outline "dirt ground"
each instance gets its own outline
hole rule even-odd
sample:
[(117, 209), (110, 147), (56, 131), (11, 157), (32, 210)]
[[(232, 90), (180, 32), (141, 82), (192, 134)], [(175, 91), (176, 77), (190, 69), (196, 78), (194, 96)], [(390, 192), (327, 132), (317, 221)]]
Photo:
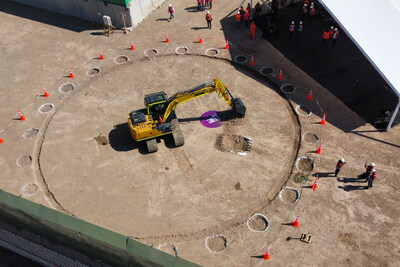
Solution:
[[(2, 189), (137, 239), (147, 244), (205, 266), (254, 266), (258, 265), (289, 266), (305, 265), (318, 266), (398, 266), (400, 262), (400, 229), (395, 225), (399, 214), (399, 170), (400, 127), (396, 127), (388, 133), (378, 132), (336, 98), (281, 55), (257, 32), (256, 40), (250, 40), (248, 29), (232, 27), (224, 30), (237, 32), (236, 40), (232, 40), (230, 53), (224, 49), (226, 40), (218, 22), (236, 8), (240, 1), (213, 1), (213, 30), (205, 30), (204, 12), (192, 12), (195, 1), (171, 1), (177, 13), (173, 21), (167, 22), (167, 2), (129, 34), (115, 33), (109, 37), (104, 37), (88, 23), (65, 16), (65, 26), (53, 23), (59, 15), (9, 2), (0, 2), (1, 63), (0, 136), (4, 141), (0, 146), (0, 185)], [(168, 139), (159, 140), (157, 153), (147, 154), (130, 139), (126, 126), (129, 111), (143, 107), (143, 95), (163, 90), (169, 95), (220, 77), (235, 97), (241, 97), (247, 108), (246, 118), (233, 121), (222, 121), (222, 127), (205, 128), (198, 119), (205, 112), (215, 110), (223, 114), (230, 108), (216, 95), (211, 94), (180, 105), (177, 110), (186, 144), (179, 148), (170, 148)], [(366, 182), (360, 177), (365, 162), (376, 162), (378, 177), (372, 189), (365, 190)], [(229, 62), (237, 55), (249, 55), (242, 47), (252, 47), (256, 65), (239, 68)], [(329, 123), (331, 118), (345, 126), (356, 122), (363, 126), (349, 134)], [(333, 176), (335, 164), (342, 156), (347, 162), (337, 178)], [(274, 73), (268, 76), (254, 75), (264, 66), (273, 67)], [(280, 93), (279, 86), (286, 83), (294, 84), (295, 92)], [(204, 56), (208, 47), (220, 50), (217, 57)], [(300, 235), (306, 233), (312, 236), (310, 244), (299, 241)], [(322, 114), (318, 102), (326, 113), (327, 126), (319, 125)], [(274, 77), (279, 69), (284, 69), (284, 81), (279, 81)], [(15, 120), (18, 109), (27, 117), (25, 121)], [(263, 262), (261, 256), (270, 249), (271, 261)], [(300, 227), (296, 229), (289, 224), (299, 215)], [(188, 54), (176, 55), (174, 50), (185, 51), (180, 46), (188, 47)], [(72, 69), (75, 79), (66, 78), (68, 66)], [(318, 175), (318, 188), (315, 192), (310, 187)], [(50, 95), (49, 99), (41, 97), (43, 85)], [(309, 88), (313, 88), (314, 100), (307, 100)], [(103, 51), (106, 60), (98, 60), (98, 49)], [(251, 145), (243, 145), (244, 137), (251, 139)], [(322, 155), (314, 153), (322, 143)], [(228, 151), (248, 150), (242, 155)], [(197, 43), (200, 32), (203, 38), (204, 44)], [(166, 32), (172, 43), (164, 42)], [(131, 40), (136, 50), (129, 50)]]

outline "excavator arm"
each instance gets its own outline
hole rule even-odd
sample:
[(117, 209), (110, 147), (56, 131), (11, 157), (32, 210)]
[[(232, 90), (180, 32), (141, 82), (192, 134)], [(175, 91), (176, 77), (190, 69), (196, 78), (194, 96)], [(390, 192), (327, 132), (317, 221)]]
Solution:
[(218, 92), (219, 96), (223, 98), (228, 105), (241, 117), (245, 117), (246, 108), (240, 98), (233, 98), (227, 87), (222, 83), (220, 79), (214, 79), (213, 81), (199, 85), (199, 86), (183, 91), (178, 92), (170, 97), (167, 102), (168, 105), (164, 114), (163, 118), (163, 122), (166, 122), (170, 115), (173, 110), (180, 104), (198, 97), (204, 95), (214, 92)]

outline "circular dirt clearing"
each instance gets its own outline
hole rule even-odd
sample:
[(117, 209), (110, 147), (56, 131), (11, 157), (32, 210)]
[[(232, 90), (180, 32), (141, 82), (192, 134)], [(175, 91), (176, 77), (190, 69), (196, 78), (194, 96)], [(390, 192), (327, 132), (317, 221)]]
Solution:
[(261, 75), (265, 76), (269, 76), (269, 75), (273, 74), (274, 70), (274, 69), (270, 67), (265, 66), (259, 69), (261, 70), (259, 71)]
[(25, 139), (29, 139), (33, 138), (38, 134), (39, 130), (38, 128), (31, 128), (27, 129), (25, 133), (21, 136)]
[(295, 109), (297, 114), (301, 116), (310, 116), (312, 114), (311, 110), (308, 106), (304, 105), (297, 105)]
[(245, 64), (247, 61), (247, 57), (243, 55), (240, 55), (236, 56), (234, 60), (236, 61), (234, 62), (241, 64)]
[(46, 103), (42, 105), (41, 105), (38, 110), (38, 112), (42, 114), (46, 114), (52, 112), (52, 111), (54, 108), (54, 104), (50, 103)]
[(147, 49), (144, 51), (144, 55), (147, 57), (152, 57), (158, 55), (159, 51), (158, 53), (158, 50), (153, 48), (154, 49)]
[(210, 252), (215, 253), (220, 253), (224, 251), (227, 247), (227, 241), (225, 236), (221, 234), (217, 234), (217, 235), (209, 237), (206, 237), (205, 243), (206, 247)]
[(179, 55), (187, 54), (189, 51), (188, 47), (183, 46), (179, 46), (181, 47), (177, 47), (175, 50), (175, 53)]
[(297, 159), (296, 164), (297, 169), (303, 172), (311, 172), (314, 168), (314, 161), (308, 157), (301, 157)]
[(319, 139), (319, 138), (315, 133), (307, 132), (303, 135), (302, 139), (304, 139), (302, 140), (310, 144), (312, 144), (316, 143)]
[(247, 220), (247, 226), (251, 231), (256, 232), (264, 232), (268, 229), (269, 225), (269, 221), (268, 221), (267, 217), (259, 213), (257, 213), (253, 215)]
[(64, 83), (66, 84), (62, 84), (59, 88), (59, 92), (64, 94), (67, 93), (71, 93), (73, 91), (74, 87), (75, 87), (73, 83)]
[(299, 199), (300, 198), (300, 194), (298, 190), (296, 188), (290, 187), (284, 187), (281, 191), (280, 190), (279, 197), (284, 203), (291, 204), (296, 203)]
[(18, 157), (16, 161), (16, 165), (19, 167), (24, 167), (31, 164), (32, 160), (32, 157), (29, 155), (22, 155)]
[(22, 186), (19, 191), (20, 193), (20, 195), (24, 196), (31, 197), (35, 195), (39, 192), (39, 186), (37, 184), (33, 183), (29, 183)]
[(212, 57), (217, 57), (219, 54), (219, 50), (214, 48), (208, 48), (205, 52), (206, 55)]
[(129, 61), (129, 57), (124, 55), (118, 55), (120, 56), (116, 56), (113, 60), (116, 64), (123, 64)]
[(99, 74), (100, 73), (100, 69), (98, 68), (93, 68), (91, 69), (90, 69), (86, 72), (87, 76), (95, 76)]
[(290, 94), (295, 92), (296, 88), (294, 85), (290, 84), (286, 83), (288, 84), (283, 84), (280, 88), (280, 89), (283, 93)]

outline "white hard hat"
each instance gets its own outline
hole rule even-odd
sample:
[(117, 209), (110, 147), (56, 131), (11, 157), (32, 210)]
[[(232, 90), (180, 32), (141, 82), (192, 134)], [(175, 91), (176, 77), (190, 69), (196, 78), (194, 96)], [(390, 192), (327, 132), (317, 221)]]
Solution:
[(342, 158), (338, 161), (342, 162), (346, 161)]
[(377, 171), (374, 169), (372, 169), (371, 172), (373, 172), (373, 173)]
[(208, 14), (211, 12), (207, 11), (207, 15)]
[(239, 10), (237, 14), (240, 14), (240, 12)]
[(307, 5), (308, 4), (304, 4), (305, 8)]
[(300, 21), (299, 24), (302, 25), (302, 21)]
[(333, 30), (338, 31), (338, 29), (336, 28)]
[(374, 167), (375, 165), (372, 161), (369, 166)]
[(331, 25), (331, 29), (334, 29), (333, 25), (332, 27)]
[(170, 7), (173, 5), (169, 4), (169, 8)]
[(291, 24), (294, 24), (294, 21), (292, 21)]

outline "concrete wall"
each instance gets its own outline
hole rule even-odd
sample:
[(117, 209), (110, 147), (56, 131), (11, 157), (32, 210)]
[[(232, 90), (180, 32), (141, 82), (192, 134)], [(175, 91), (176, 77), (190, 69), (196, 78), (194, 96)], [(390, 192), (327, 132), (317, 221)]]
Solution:
[(123, 28), (123, 22), (121, 16), (124, 15), (125, 19), (126, 27), (135, 27), (164, 2), (166, 0), (135, 0), (128, 3), (126, 7), (96, 0), (12, 0), (20, 3), (33, 6), (60, 13), (80, 18), (86, 20), (96, 22), (101, 24), (103, 23), (102, 16), (105, 15), (110, 16), (114, 26), (118, 28)]

